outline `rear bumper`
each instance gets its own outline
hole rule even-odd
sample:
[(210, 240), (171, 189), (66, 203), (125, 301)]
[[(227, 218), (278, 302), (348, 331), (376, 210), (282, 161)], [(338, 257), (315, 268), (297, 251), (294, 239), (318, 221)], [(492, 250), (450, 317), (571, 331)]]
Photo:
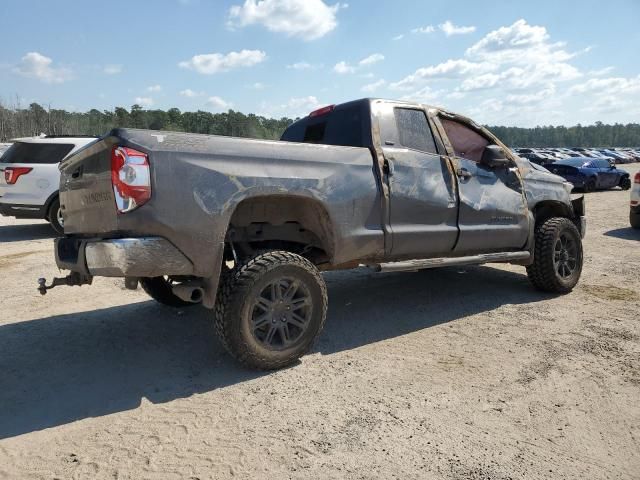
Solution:
[(14, 203), (0, 203), (0, 214), (4, 216), (12, 216), (18, 218), (26, 218), (41, 219), (46, 217), (46, 206), (42, 205), (12, 204)]
[(85, 275), (111, 277), (154, 277), (166, 275), (191, 275), (193, 271), (193, 264), (172, 244), (166, 239), (159, 237), (127, 238), (105, 240), (79, 239), (71, 237), (55, 239), (55, 254), (57, 266), (61, 269), (74, 271)]

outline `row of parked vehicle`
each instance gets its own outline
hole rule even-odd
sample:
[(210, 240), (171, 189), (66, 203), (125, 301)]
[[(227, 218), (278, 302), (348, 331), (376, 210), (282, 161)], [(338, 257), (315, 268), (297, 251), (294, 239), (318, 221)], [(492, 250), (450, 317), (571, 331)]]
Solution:
[(542, 166), (573, 184), (575, 189), (589, 192), (599, 189), (606, 189), (618, 187), (624, 190), (631, 189), (632, 182), (628, 172), (617, 167), (616, 163), (630, 163), (640, 161), (640, 150), (628, 149), (605, 149), (583, 148), (548, 148), (544, 149), (524, 148), (513, 149), (516, 154)]
[(572, 158), (594, 158), (608, 160), (616, 164), (622, 164), (640, 162), (640, 148), (593, 148), (575, 147), (573, 148), (515, 148), (514, 152), (520, 156), (540, 165), (546, 166), (555, 162)]

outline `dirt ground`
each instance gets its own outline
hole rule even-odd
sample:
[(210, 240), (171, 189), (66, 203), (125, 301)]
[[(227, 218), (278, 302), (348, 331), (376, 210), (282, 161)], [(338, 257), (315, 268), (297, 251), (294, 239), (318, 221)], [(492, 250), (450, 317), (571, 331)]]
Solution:
[[(242, 370), (227, 356), (213, 335), (211, 313), (200, 307), (175, 311), (150, 301), (142, 291), (125, 291), (121, 281), (97, 278), (92, 287), (60, 287), (42, 297), (36, 292), (37, 277), (57, 275), (52, 253), (51, 231), (45, 223), (0, 218), (0, 478), (23, 479), (213, 479), (224, 478), (383, 479), (640, 478), (640, 233), (628, 228), (628, 192), (617, 190), (587, 194), (588, 233), (585, 242), (586, 263), (580, 284), (569, 296), (544, 295), (531, 289), (521, 266), (451, 268), (413, 273), (373, 274), (363, 270), (326, 274), (331, 303), (326, 327), (313, 352), (292, 368), (267, 374)], [(635, 173), (637, 164), (623, 167)]]

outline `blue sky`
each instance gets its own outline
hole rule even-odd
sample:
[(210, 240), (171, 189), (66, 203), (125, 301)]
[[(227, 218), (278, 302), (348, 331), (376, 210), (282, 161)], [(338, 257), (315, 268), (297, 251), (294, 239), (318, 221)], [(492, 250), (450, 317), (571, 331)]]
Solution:
[(223, 111), (229, 108), (276, 117), (303, 115), (319, 106), (367, 96), (408, 99), (441, 106), (466, 114), (483, 123), (509, 125), (563, 124), (640, 121), (640, 0), (624, 0), (567, 2), (540, 0), (535, 2), (416, 0), (334, 2), (319, 0), (174, 0), (106, 2), (3, 0), (0, 6), (2, 37), (0, 44), (0, 97), (5, 104), (39, 102), (53, 107), (84, 111), (90, 108), (106, 109), (138, 103), (147, 108)]

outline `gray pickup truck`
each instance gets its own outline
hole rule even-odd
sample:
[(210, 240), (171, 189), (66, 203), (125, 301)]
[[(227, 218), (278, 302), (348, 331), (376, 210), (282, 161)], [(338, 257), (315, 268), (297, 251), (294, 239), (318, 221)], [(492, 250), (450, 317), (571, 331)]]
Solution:
[(329, 299), (321, 271), (367, 266), (381, 272), (409, 271), (444, 266), (507, 262), (525, 266), (532, 285), (543, 291), (565, 293), (574, 288), (581, 274), (585, 225), (583, 198), (570, 199), (571, 184), (509, 151), (494, 135), (468, 118), (429, 106), (398, 101), (365, 99), (319, 109), (289, 126), (279, 142), (160, 131), (116, 129), (66, 159), (61, 165), (60, 199), (66, 236), (55, 240), (56, 264), (72, 273), (49, 284), (40, 278), (41, 294), (56, 285), (89, 285), (95, 276), (123, 277), (128, 288), (142, 287), (156, 301), (174, 307), (202, 304), (215, 312), (215, 328), (228, 351), (241, 362), (253, 368), (274, 369), (290, 364), (306, 352), (323, 328)]

